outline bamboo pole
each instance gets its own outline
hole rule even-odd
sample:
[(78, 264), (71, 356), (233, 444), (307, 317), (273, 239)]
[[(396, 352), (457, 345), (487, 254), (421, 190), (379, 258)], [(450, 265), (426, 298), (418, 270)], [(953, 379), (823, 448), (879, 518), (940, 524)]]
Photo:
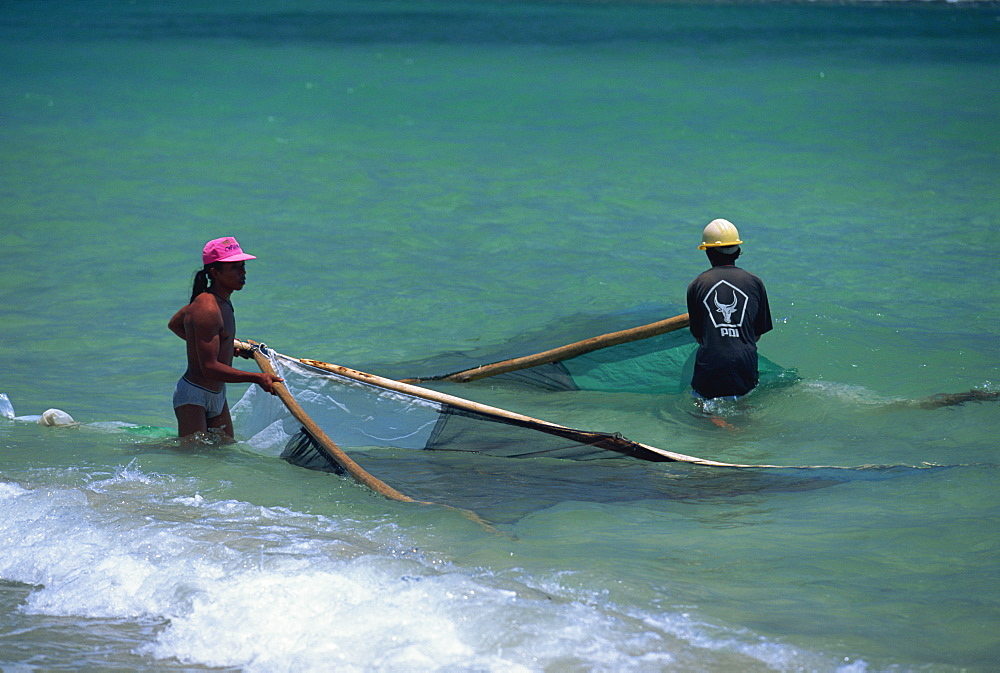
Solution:
[[(689, 326), (689, 317), (686, 313), (660, 321), (637, 327), (597, 336), (531, 355), (510, 359), (473, 368), (433, 379), (454, 382), (467, 382), (544, 364), (564, 360), (594, 351), (679, 330)], [(402, 380), (407, 383), (417, 383), (429, 379), (411, 378)]]

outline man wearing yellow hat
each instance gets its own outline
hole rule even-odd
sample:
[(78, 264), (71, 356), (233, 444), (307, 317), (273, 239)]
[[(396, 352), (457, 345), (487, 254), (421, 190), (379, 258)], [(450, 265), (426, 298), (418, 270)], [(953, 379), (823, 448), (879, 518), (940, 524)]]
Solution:
[(759, 384), (756, 340), (773, 328), (766, 290), (760, 278), (735, 266), (743, 243), (735, 226), (725, 219), (715, 219), (705, 227), (699, 249), (705, 250), (712, 267), (692, 281), (687, 290), (687, 304), (690, 321), (690, 331), (700, 345), (696, 355), (692, 386), (695, 395), (707, 399), (743, 396)]

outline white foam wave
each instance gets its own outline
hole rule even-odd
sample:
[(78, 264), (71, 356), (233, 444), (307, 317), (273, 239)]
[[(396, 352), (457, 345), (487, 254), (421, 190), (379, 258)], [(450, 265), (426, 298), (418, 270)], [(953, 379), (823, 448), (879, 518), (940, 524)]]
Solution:
[(0, 482), (0, 538), (6, 545), (0, 560), (0, 577), (36, 586), (21, 610), (35, 615), (154, 620), (162, 625), (149, 640), (138, 645), (136, 653), (152, 660), (175, 659), (187, 664), (238, 667), (250, 671), (330, 670), (477, 670), (492, 671), (581, 670), (683, 670), (685, 662), (717, 661), (732, 669), (752, 670), (794, 662), (814, 664), (817, 657), (729, 630), (704, 628), (688, 616), (677, 613), (627, 615), (598, 595), (564, 589), (556, 578), (499, 577), (487, 569), (463, 569), (412, 547), (391, 525), (341, 520), (236, 501), (214, 500), (186, 490), (190, 484), (127, 466), (82, 488)]

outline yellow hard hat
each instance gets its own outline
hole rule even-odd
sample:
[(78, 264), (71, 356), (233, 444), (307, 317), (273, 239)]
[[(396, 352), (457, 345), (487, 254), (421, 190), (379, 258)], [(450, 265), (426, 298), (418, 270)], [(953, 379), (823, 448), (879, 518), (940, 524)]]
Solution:
[(738, 231), (732, 223), (724, 219), (715, 219), (706, 226), (703, 232), (703, 241), (698, 249), (703, 250), (710, 248), (719, 248), (732, 246), (736, 246), (744, 242), (740, 240)]

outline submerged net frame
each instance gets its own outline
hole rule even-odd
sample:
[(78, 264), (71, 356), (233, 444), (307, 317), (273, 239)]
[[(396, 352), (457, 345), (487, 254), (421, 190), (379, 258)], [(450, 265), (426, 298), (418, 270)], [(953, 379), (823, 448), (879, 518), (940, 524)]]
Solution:
[[(690, 326), (687, 313), (638, 327), (612, 332), (530, 355), (500, 360), (443, 375), (396, 380), (316, 360), (288, 357), (255, 342), (236, 342), (237, 348), (251, 352), (262, 371), (280, 373), (286, 383), (274, 385), (280, 403), (253, 385), (235, 408), (254, 407), (250, 443), (283, 447), (282, 457), (295, 465), (344, 474), (390, 499), (415, 502), (368, 473), (339, 447), (394, 447), (408, 449), (462, 451), (509, 458), (552, 457), (579, 461), (624, 456), (652, 462), (677, 462), (717, 468), (853, 470), (874, 467), (796, 466), (728, 463), (677, 453), (627, 439), (620, 434), (579, 430), (414, 385), (423, 381), (467, 382), (494, 376), (552, 390), (587, 390), (660, 394), (681, 393), (688, 388), (696, 344), (684, 328)], [(1000, 391), (973, 391), (887, 405), (931, 409), (974, 401), (997, 401)], [(784, 386), (799, 380), (795, 369), (785, 369), (759, 355), (761, 386)]]

